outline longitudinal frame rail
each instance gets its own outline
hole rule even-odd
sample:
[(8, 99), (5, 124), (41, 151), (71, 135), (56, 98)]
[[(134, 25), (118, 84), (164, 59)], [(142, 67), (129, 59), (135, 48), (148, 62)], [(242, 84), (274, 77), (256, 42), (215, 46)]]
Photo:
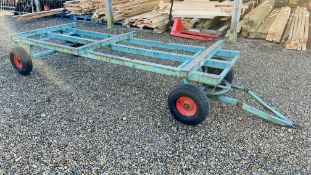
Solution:
[[(240, 53), (237, 51), (227, 50), (223, 49), (224, 41), (218, 41), (208, 48), (156, 41), (147, 40), (136, 38), (137, 32), (131, 32), (119, 35), (114, 35), (84, 30), (76, 29), (77, 23), (67, 24), (44, 28), (21, 33), (12, 36), (12, 40), (18, 44), (22, 44), (28, 46), (31, 58), (40, 58), (56, 52), (61, 52), (115, 64), (122, 65), (142, 70), (153, 72), (164, 75), (172, 76), (214, 87), (223, 89), (222, 93), (207, 93), (208, 97), (223, 103), (239, 106), (244, 110), (262, 118), (283, 126), (294, 126), (294, 122), (271, 107), (251, 91), (247, 91), (242, 88), (226, 83), (224, 84), (225, 78), (229, 72), (233, 67), (240, 57)], [(124, 52), (149, 57), (156, 59), (169, 60), (179, 62), (179, 65), (175, 67), (156, 63), (118, 56), (104, 53), (97, 50), (104, 47), (114, 51)], [(269, 114), (265, 112), (231, 97), (225, 96), (225, 94), (232, 89), (237, 89), (253, 98), (255, 101), (273, 114)], [(208, 71), (202, 71), (202, 67), (204, 67), (221, 70), (219, 73), (208, 73)], [(38, 53), (34, 52), (36, 47), (46, 49)], [(178, 54), (168, 51), (182, 51), (190, 54)], [(59, 43), (51, 42), (51, 40), (55, 40), (62, 41)], [(74, 46), (73, 43), (79, 44), (79, 46)], [(220, 57), (226, 59), (214, 59)], [(145, 48), (148, 47), (153, 49)]]
[[(112, 63), (132, 67), (143, 70), (186, 79), (197, 82), (215, 86), (219, 85), (227, 73), (238, 60), (240, 56), (239, 52), (226, 50), (223, 49), (223, 41), (219, 41), (210, 47), (208, 48), (190, 46), (172, 43), (166, 43), (135, 38), (137, 36), (136, 32), (131, 32), (119, 35), (113, 35), (77, 29), (73, 28), (78, 24), (74, 23), (39, 29), (22, 33), (12, 36), (12, 40), (18, 43), (25, 44), (30, 47), (29, 51), (33, 58), (43, 57), (57, 51)], [(169, 66), (160, 64), (106, 54), (94, 50), (102, 47), (108, 47), (112, 50), (130, 53), (159, 59), (176, 61), (181, 63), (178, 67)], [(192, 55), (177, 54), (158, 50), (154, 50), (130, 46), (119, 44), (119, 42), (125, 42), (129, 44), (144, 46), (156, 47), (169, 50), (179, 50), (192, 53)], [(199, 69), (204, 65), (217, 68), (225, 68), (223, 72), (219, 75), (204, 73)], [(218, 56), (224, 56), (231, 61), (222, 61), (211, 59), (213, 57), (217, 57)], [(65, 44), (65, 41), (84, 45), (76, 48)], [(48, 49), (48, 50), (38, 53), (34, 53), (34, 47), (38, 47)], [(64, 40), (64, 44), (58, 44), (47, 41), (50, 39)], [(31, 38), (35, 36), (44, 36), (40, 40)], [(93, 39), (89, 39), (76, 36), (77, 35), (94, 38)]]

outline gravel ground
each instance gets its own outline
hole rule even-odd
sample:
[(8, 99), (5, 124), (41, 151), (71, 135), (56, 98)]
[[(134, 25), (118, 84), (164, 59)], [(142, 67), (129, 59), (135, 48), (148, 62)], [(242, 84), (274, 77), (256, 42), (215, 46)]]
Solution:
[[(0, 109), (0, 174), (108, 174), (221, 174), (311, 174), (311, 108), (311, 67), (310, 50), (306, 52), (287, 51), (279, 45), (257, 40), (239, 39), (237, 46), (227, 45), (226, 48), (241, 51), (241, 59), (235, 67), (235, 83), (247, 86), (299, 124), (299, 129), (280, 127), (252, 116), (237, 108), (213, 102), (210, 116), (199, 126), (185, 126), (172, 118), (167, 106), (167, 96), (171, 89), (178, 83), (177, 79), (123, 67), (59, 53), (51, 55), (41, 60), (35, 60), (32, 75), (25, 77), (17, 74), (12, 68), (7, 55), (14, 45), (9, 39), (9, 35), (19, 32), (69, 22), (65, 20), (48, 18), (25, 22), (16, 22), (13, 17), (3, 16), (0, 19)], [(157, 34), (147, 31), (141, 31), (138, 36), (142, 38), (204, 46), (210, 46), (213, 42), (206, 43), (169, 37), (169, 34)], [(119, 27), (113, 30), (108, 30), (102, 25), (81, 22), (80, 28), (109, 33), (123, 33), (129, 30)]]

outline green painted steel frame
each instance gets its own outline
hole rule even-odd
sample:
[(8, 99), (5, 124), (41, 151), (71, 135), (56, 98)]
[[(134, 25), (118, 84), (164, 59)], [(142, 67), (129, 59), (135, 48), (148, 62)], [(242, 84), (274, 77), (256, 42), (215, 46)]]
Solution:
[[(216, 86), (220, 84), (226, 73), (224, 72), (220, 75), (205, 73), (200, 71), (201, 66), (206, 65), (217, 68), (224, 67), (224, 71), (231, 68), (239, 58), (239, 52), (233, 51), (227, 51), (222, 49), (223, 45), (223, 41), (219, 41), (209, 48), (198, 47), (171, 43), (165, 43), (157, 41), (152, 41), (135, 38), (137, 34), (135, 32), (131, 32), (119, 35), (113, 35), (96, 32), (92, 32), (84, 30), (76, 29), (77, 24), (75, 23), (68, 24), (44, 28), (22, 33), (12, 36), (12, 40), (18, 43), (27, 45), (33, 48), (38, 47), (48, 49), (48, 50), (38, 53), (34, 53), (35, 48), (29, 51), (33, 58), (39, 58), (58, 51), (70, 54), (77, 55), (89, 58), (132, 67), (165, 75), (173, 76), (186, 79), (197, 82)], [(159, 59), (172, 60), (182, 63), (178, 67), (168, 66), (139, 60), (104, 54), (96, 51), (96, 50), (102, 47), (107, 47), (112, 50), (135, 54)], [(190, 55), (179, 54), (157, 50), (143, 48), (138, 46), (158, 47), (156, 48), (171, 50), (178, 50), (190, 53)], [(232, 60), (226, 62), (220, 63), (216, 60), (211, 59), (212, 57), (218, 55), (223, 55)], [(82, 44), (82, 46), (76, 48), (64, 43), (68, 42)], [(49, 42), (52, 39), (65, 41), (62, 44)], [(119, 42), (124, 42), (128, 44), (132, 44), (136, 46), (125, 45)], [(33, 38), (36, 36), (44, 37), (40, 39)], [(207, 54), (202, 58), (202, 54)], [(79, 35), (84, 37), (75, 36), (73, 35)]]
[(272, 114), (270, 114), (252, 106), (246, 103), (241, 99), (241, 100), (230, 97), (223, 95), (208, 95), (209, 98), (216, 100), (219, 102), (228, 104), (240, 107), (243, 110), (260, 117), (263, 119), (267, 120), (276, 124), (284, 126), (292, 127), (296, 126), (293, 121), (288, 118), (269, 105), (265, 102), (253, 92), (243, 87), (235, 86), (232, 85), (231, 88), (240, 92), (243, 93), (244, 97), (248, 96), (249, 97), (255, 101), (259, 105), (265, 109), (265, 110), (270, 112)]
[[(223, 41), (219, 41), (208, 48), (155, 41), (146, 40), (135, 38), (137, 36), (136, 32), (131, 32), (119, 35), (114, 35), (78, 29), (75, 29), (77, 23), (68, 24), (44, 28), (25, 32), (12, 36), (12, 40), (18, 44), (23, 44), (29, 46), (29, 52), (32, 58), (39, 58), (57, 52), (62, 52), (70, 54), (82, 56), (88, 58), (131, 67), (142, 70), (153, 72), (164, 75), (173, 76), (208, 85), (223, 88), (220, 84), (231, 69), (238, 60), (240, 56), (240, 52), (223, 49)], [(274, 115), (272, 115), (240, 101), (240, 100), (223, 95), (207, 95), (211, 98), (223, 103), (240, 106), (244, 110), (262, 118), (283, 126), (293, 126), (294, 122), (271, 107), (251, 91), (247, 91), (243, 88), (235, 86), (231, 86), (230, 88), (245, 92), (259, 104)], [(116, 51), (125, 52), (159, 59), (170, 60), (180, 62), (180, 66), (176, 67), (159, 64), (103, 53), (95, 50), (104, 47)], [(200, 70), (202, 66), (221, 69), (222, 71), (219, 75), (207, 73)], [(147, 47), (163, 49), (171, 51), (183, 51), (190, 54), (179, 54), (158, 50), (143, 48)], [(35, 47), (43, 48), (48, 50), (39, 53), (35, 53)], [(49, 42), (52, 39), (62, 40), (61, 44)], [(74, 47), (67, 43), (78, 43), (83, 45), (79, 47)], [(213, 59), (218, 57), (225, 57), (226, 60)], [(39, 36), (43, 38), (37, 39), (31, 37)], [(135, 46), (129, 46), (125, 44), (131, 44)]]

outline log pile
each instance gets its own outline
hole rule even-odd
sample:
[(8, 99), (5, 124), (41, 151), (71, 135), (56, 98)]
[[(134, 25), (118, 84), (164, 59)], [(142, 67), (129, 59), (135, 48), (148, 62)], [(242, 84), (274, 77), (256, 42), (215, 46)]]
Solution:
[(282, 40), (285, 41), (285, 40), (287, 41), (283, 43), (285, 47), (285, 48), (293, 50), (301, 50), (305, 51), (306, 49), (306, 45), (308, 41), (309, 27), (309, 11), (304, 7), (297, 7), (290, 20)]
[(63, 13), (65, 10), (64, 8), (60, 8), (58, 9), (53, 9), (48, 11), (44, 11), (33, 13), (29, 13), (22, 15), (17, 16), (17, 19), (20, 20), (30, 20), (44, 17), (51, 16), (57, 14)]

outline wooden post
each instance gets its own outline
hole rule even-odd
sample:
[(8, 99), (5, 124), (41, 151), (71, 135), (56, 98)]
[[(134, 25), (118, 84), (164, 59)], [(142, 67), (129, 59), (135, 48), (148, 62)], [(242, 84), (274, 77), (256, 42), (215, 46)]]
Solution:
[(235, 43), (237, 39), (237, 29), (240, 18), (241, 12), (241, 5), (243, 0), (234, 0), (233, 10), (232, 12), (231, 25), (229, 35), (229, 42), (231, 43)]
[(41, 7), (40, 2), (39, 0), (34, 0), (34, 1), (36, 8), (36, 12), (40, 12), (41, 11)]
[(34, 13), (34, 0), (31, 0), (31, 12)]
[(105, 13), (107, 21), (107, 27), (111, 29), (112, 28), (114, 28), (113, 14), (112, 5), (112, 0), (104, 0), (105, 8)]

